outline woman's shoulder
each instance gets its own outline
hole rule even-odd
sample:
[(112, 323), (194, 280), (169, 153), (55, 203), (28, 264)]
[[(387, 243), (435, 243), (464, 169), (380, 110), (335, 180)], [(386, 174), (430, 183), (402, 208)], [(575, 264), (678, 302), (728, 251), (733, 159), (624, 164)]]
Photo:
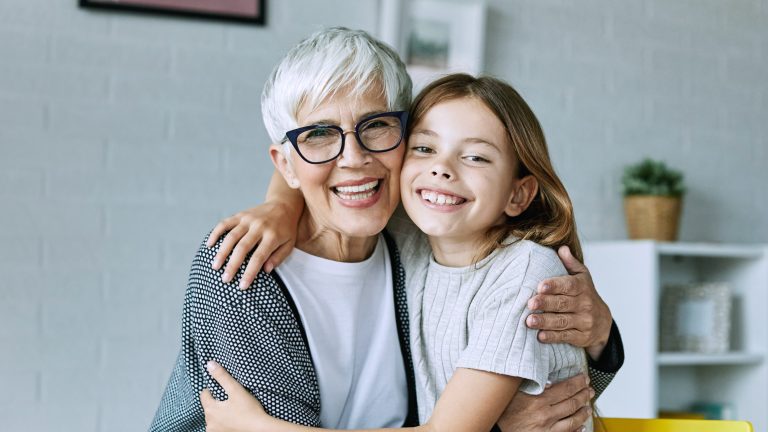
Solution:
[(200, 301), (233, 304), (240, 303), (244, 297), (245, 292), (257, 288), (261, 289), (278, 286), (275, 277), (261, 270), (248, 290), (241, 290), (239, 286), (249, 258), (247, 257), (230, 282), (223, 282), (224, 268), (226, 264), (219, 269), (214, 269), (212, 265), (214, 258), (221, 247), (226, 233), (220, 237), (218, 241), (210, 247), (206, 246), (210, 232), (201, 241), (193, 259), (190, 270), (187, 291), (187, 297), (193, 296)]

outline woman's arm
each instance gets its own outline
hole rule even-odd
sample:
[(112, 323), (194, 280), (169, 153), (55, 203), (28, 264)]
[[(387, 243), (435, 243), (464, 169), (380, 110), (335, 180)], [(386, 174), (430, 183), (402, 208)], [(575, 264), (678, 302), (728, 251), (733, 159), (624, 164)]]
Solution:
[[(420, 432), (462, 432), (489, 431), (507, 406), (520, 385), (520, 378), (471, 369), (459, 368), (453, 375), (439, 399), (427, 424), (414, 428), (402, 428)], [(229, 397), (226, 401), (216, 401), (207, 389), (200, 392), (200, 399), (204, 410), (208, 432), (299, 432), (322, 431), (327, 429), (312, 428), (298, 425), (271, 417), (266, 414), (257, 400), (221, 367), (213, 362), (209, 362), (208, 370), (210, 374), (224, 389)], [(398, 429), (365, 429), (374, 432), (389, 431)]]
[(229, 255), (229, 259), (222, 278), (225, 283), (231, 281), (248, 254), (253, 251), (240, 283), (240, 289), (246, 289), (251, 285), (262, 267), (268, 273), (283, 261), (291, 252), (295, 243), (298, 223), (304, 209), (304, 199), (300, 192), (289, 187), (281, 175), (275, 170), (268, 186), (265, 203), (224, 219), (218, 223), (209, 236), (207, 246), (212, 247), (223, 234), (227, 233), (211, 266), (218, 271)]

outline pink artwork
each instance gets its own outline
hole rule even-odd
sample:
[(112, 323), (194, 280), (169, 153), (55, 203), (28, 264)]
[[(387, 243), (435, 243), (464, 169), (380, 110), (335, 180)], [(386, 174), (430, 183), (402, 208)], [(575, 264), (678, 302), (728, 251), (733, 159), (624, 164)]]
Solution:
[(264, 24), (265, 6), (265, 0), (80, 0), (80, 5), (84, 7), (97, 8), (122, 9), (143, 12), (154, 12), (180, 14), (208, 18), (226, 19), (251, 22), (258, 24)]

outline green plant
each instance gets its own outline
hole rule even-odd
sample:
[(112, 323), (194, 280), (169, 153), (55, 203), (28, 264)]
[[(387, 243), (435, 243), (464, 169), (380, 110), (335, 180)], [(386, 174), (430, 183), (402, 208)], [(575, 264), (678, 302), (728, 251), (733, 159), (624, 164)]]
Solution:
[(685, 191), (682, 172), (670, 168), (663, 162), (647, 158), (637, 164), (631, 165), (626, 167), (622, 178), (623, 192), (624, 196), (634, 195), (682, 196)]

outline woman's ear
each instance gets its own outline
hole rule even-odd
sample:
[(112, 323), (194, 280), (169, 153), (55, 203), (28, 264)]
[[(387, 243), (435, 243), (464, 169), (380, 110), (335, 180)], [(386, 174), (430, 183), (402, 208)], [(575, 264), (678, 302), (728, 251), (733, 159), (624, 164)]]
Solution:
[(511, 217), (515, 217), (523, 213), (528, 207), (538, 193), (538, 181), (531, 174), (515, 181), (516, 183), (514, 187), (508, 203), (505, 209), (505, 214)]
[(294, 172), (292, 164), (288, 159), (281, 145), (271, 145), (269, 150), (272, 161), (277, 170), (279, 171), (290, 188), (299, 189), (300, 183)]

